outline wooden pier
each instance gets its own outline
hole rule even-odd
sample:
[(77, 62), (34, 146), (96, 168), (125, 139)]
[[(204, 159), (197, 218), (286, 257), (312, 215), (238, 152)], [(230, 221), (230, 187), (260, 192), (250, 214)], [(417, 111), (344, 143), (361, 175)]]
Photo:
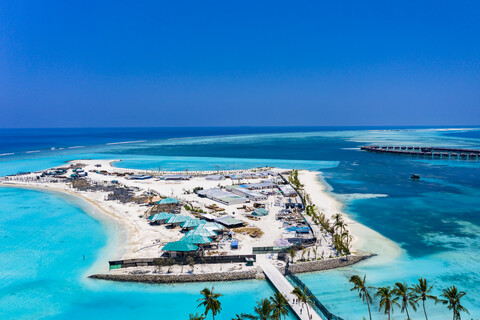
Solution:
[(473, 160), (480, 160), (480, 150), (476, 149), (449, 148), (439, 147), (406, 146), (386, 146), (373, 145), (369, 146), (362, 146), (360, 150), (378, 153), (394, 154), (401, 155), (416, 156), (425, 158), (430, 159)]

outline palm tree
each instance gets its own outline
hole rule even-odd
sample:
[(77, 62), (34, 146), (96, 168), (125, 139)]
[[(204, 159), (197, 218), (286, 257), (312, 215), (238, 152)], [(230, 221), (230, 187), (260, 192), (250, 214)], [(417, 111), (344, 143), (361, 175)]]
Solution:
[(407, 319), (410, 320), (408, 309), (409, 304), (415, 312), (416, 310), (417, 302), (415, 302), (415, 297), (408, 287), (406, 283), (401, 283), (397, 282), (393, 290), (394, 294), (400, 299), (401, 299), (401, 313), (406, 312), (407, 316)]
[(354, 286), (351, 290), (351, 292), (355, 290), (359, 292), (359, 296), (362, 300), (362, 301), (367, 303), (367, 304), (369, 315), (370, 320), (373, 318), (371, 316), (370, 303), (372, 303), (372, 299), (368, 291), (369, 286), (368, 288), (366, 285), (366, 276), (363, 277), (363, 279), (358, 276), (359, 275), (355, 275), (350, 278), (349, 282), (350, 282), (354, 284)]
[(223, 295), (218, 293), (214, 293), (214, 288), (212, 285), (212, 289), (205, 288), (200, 292), (203, 296), (203, 298), (196, 300), (201, 302), (198, 306), (198, 307), (203, 306), (205, 307), (205, 313), (204, 311), (205, 316), (207, 316), (209, 311), (213, 312), (212, 313), (212, 319), (214, 320), (217, 313), (220, 313), (221, 309), (221, 304), (218, 298)]
[(255, 320), (258, 318), (250, 314), (246, 314), (242, 313), (239, 315), (240, 314), (236, 314), (235, 318), (232, 318), (232, 320), (241, 320), (250, 319)]
[(296, 253), (294, 249), (293, 248), (289, 250), (289, 252), (291, 259), (291, 261), (293, 264)]
[(428, 286), (427, 281), (426, 279), (421, 278), (417, 280), (420, 282), (412, 287), (413, 294), (414, 292), (415, 302), (419, 303), (417, 302), (422, 299), (422, 303), (425, 316), (426, 320), (428, 320), (428, 319), (425, 307), (425, 302), (428, 298), (429, 299), (437, 301), (437, 297), (432, 295), (430, 295), (431, 289), (432, 291), (433, 286)]
[(195, 315), (191, 314), (189, 316), (189, 320), (204, 320), (205, 318), (205, 316), (201, 314), (199, 316), (198, 311)]
[(270, 300), (265, 298), (260, 301), (257, 302), (257, 306), (254, 308), (255, 312), (258, 316), (258, 320), (267, 320), (271, 319), (272, 312), (273, 310), (273, 306)]
[(305, 305), (307, 312), (308, 318), (310, 318), (310, 316), (308, 306), (313, 304), (312, 297), (312, 296), (308, 294), (305, 287), (302, 288), (298, 286), (294, 288), (294, 289), (292, 292), (298, 299), (301, 303)]
[(447, 305), (449, 310), (453, 310), (453, 320), (460, 320), (461, 318), (460, 312), (465, 312), (469, 314), (468, 310), (460, 304), (460, 299), (467, 294), (463, 291), (458, 291), (456, 287), (452, 285), (451, 287), (446, 288), (442, 290), (441, 296), (447, 299), (438, 300)]
[(287, 300), (283, 294), (279, 292), (277, 292), (272, 296), (270, 298), (272, 305), (272, 319), (279, 320), (288, 315), (289, 311), (289, 305)]
[(391, 313), (393, 313), (393, 309), (394, 305), (400, 306), (397, 301), (398, 297), (393, 298), (394, 292), (393, 294), (393, 290), (391, 290), (389, 286), (385, 287), (382, 287), (378, 288), (376, 293), (375, 296), (380, 298), (379, 309), (380, 312), (383, 308), (384, 309), (384, 313), (388, 315), (388, 320), (390, 320)]

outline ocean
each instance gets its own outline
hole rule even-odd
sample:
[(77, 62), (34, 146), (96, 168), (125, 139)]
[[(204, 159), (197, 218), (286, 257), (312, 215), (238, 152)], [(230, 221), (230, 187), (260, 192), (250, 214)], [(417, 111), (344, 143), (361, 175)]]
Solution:
[[(475, 320), (480, 314), (480, 161), (446, 160), (428, 160), (411, 157), (374, 154), (360, 151), (359, 146), (367, 144), (453, 146), (480, 149), (480, 128), (466, 128), (451, 130), (444, 128), (347, 128), (340, 127), (318, 128), (245, 128), (41, 129), (0, 129), (0, 175), (44, 169), (75, 159), (122, 159), (115, 165), (128, 168), (172, 170), (203, 170), (247, 168), (267, 165), (321, 171), (333, 195), (345, 204), (344, 210), (350, 217), (396, 243), (401, 249), (401, 255), (387, 263), (378, 257), (347, 268), (301, 275), (303, 279), (329, 310), (345, 319), (359, 319), (368, 315), (366, 308), (351, 289), (348, 278), (354, 274), (366, 274), (371, 286), (392, 285), (397, 281), (412, 283), (419, 277), (426, 277), (434, 286), (435, 295), (442, 288), (452, 284), (468, 293), (463, 302)], [(145, 316), (163, 319), (187, 319), (189, 313), (196, 313), (196, 300), (205, 284), (159, 285), (120, 284), (85, 279), (85, 274), (106, 246), (109, 233), (108, 226), (84, 213), (89, 210), (74, 200), (57, 194), (10, 188), (0, 188), (0, 280), (0, 319), (64, 319), (105, 318), (130, 319)], [(272, 293), (272, 288), (263, 280), (215, 284), (215, 289), (222, 293), (222, 312), (217, 319), (231, 319), (237, 313), (252, 311), (255, 301)], [(451, 313), (444, 306), (429, 304), (429, 319), (443, 319)], [(414, 173), (420, 174), (420, 181), (412, 181), (409, 176)], [(374, 306), (376, 320), (385, 318)], [(397, 309), (395, 318), (403, 318)]]

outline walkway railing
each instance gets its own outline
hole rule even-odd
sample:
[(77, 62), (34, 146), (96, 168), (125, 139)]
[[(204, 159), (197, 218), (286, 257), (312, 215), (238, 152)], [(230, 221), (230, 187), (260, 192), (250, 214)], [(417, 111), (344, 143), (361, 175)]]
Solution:
[(288, 270), (288, 266), (286, 269), (285, 275), (296, 285), (305, 290), (310, 297), (314, 305), (314, 307), (317, 311), (317, 312), (321, 313), (323, 317), (328, 320), (343, 320), (343, 319), (331, 313), (318, 299), (311, 291), (303, 281), (302, 281), (296, 276)]

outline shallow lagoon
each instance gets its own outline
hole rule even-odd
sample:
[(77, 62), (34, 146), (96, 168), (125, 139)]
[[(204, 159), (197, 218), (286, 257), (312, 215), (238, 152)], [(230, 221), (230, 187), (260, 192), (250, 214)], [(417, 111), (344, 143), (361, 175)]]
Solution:
[[(479, 258), (480, 220), (480, 162), (422, 160), (414, 158), (370, 154), (356, 149), (364, 143), (443, 145), (472, 147), (480, 145), (474, 134), (467, 134), (468, 138), (458, 134), (433, 130), (413, 131), (340, 131), (313, 133), (292, 133), (213, 137), (158, 141), (150, 141), (136, 145), (117, 145), (113, 147), (98, 147), (82, 150), (54, 153), (56, 157), (41, 155), (25, 156), (23, 162), (2, 160), (2, 174), (28, 170), (29, 165), (35, 164), (35, 170), (60, 164), (66, 160), (82, 158), (97, 158), (126, 159), (118, 165), (157, 170), (159, 165), (163, 170), (192, 168), (213, 170), (217, 165), (226, 168), (287, 164), (307, 169), (322, 170), (335, 195), (342, 199), (362, 198), (361, 194), (386, 194), (388, 197), (348, 200), (346, 210), (352, 217), (401, 245), (405, 252), (393, 263), (387, 266), (368, 261), (355, 266), (334, 271), (302, 275), (304, 279), (323, 302), (335, 313), (347, 319), (357, 319), (366, 314), (366, 308), (349, 289), (348, 277), (356, 273), (365, 273), (373, 285), (393, 284), (396, 280), (413, 282), (418, 276), (425, 276), (437, 287), (453, 284), (468, 292), (465, 304), (475, 319), (480, 312), (480, 263)], [(110, 314), (126, 319), (138, 314), (150, 316), (161, 312), (174, 319), (184, 319), (194, 308), (200, 285), (156, 286), (126, 285), (82, 280), (83, 269), (81, 263), (75, 268), (59, 269), (59, 275), (69, 274), (71, 282), (38, 279), (40, 289), (36, 299), (32, 299), (31, 306), (46, 314), (57, 314), (57, 318), (75, 317), (79, 318)], [(263, 281), (235, 282), (235, 290), (228, 284), (218, 284), (219, 291), (226, 293), (224, 310), (235, 311), (224, 314), (218, 319), (229, 319), (235, 312), (251, 311), (255, 300), (271, 293), (271, 288)], [(87, 259), (94, 255), (105, 242), (101, 225), (91, 219), (92, 239), (98, 239), (90, 246), (72, 252), (88, 251)], [(12, 199), (8, 212), (35, 211), (35, 207), (20, 206), (14, 197), (0, 198), (1, 208)], [(28, 293), (17, 295), (4, 287), (0, 300), (2, 306), (14, 306), (15, 297), (29, 297)], [(444, 319), (446, 308), (432, 306), (430, 319)], [(183, 310), (176, 300), (185, 298), (190, 310)], [(413, 173), (419, 173), (423, 179), (413, 182), (408, 177)], [(41, 273), (26, 271), (26, 278), (34, 278)], [(89, 218), (77, 208), (73, 214)], [(63, 252), (47, 246), (45, 252)], [(66, 202), (64, 212), (68, 212), (72, 206)], [(6, 221), (1, 221), (0, 230), (5, 230)], [(241, 308), (236, 309), (237, 297)], [(162, 305), (157, 300), (169, 302)], [(65, 299), (58, 298), (56, 292)]]

